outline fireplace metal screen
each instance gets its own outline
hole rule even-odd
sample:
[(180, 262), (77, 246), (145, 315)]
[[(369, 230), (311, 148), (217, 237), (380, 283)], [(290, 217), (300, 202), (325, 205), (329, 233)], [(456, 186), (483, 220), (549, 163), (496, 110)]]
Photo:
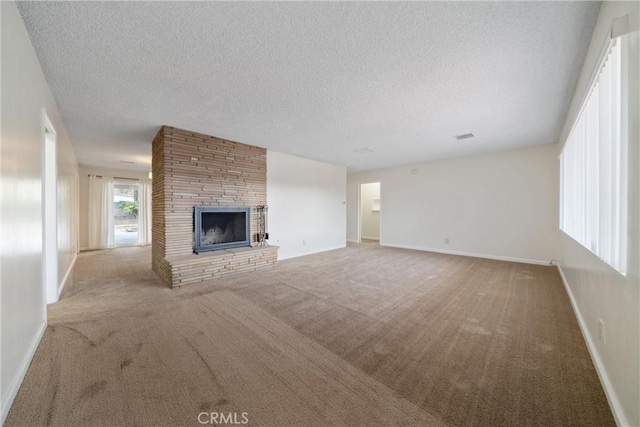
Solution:
[(235, 247), (250, 246), (250, 207), (226, 207), (196, 206), (194, 213), (194, 252), (196, 253)]

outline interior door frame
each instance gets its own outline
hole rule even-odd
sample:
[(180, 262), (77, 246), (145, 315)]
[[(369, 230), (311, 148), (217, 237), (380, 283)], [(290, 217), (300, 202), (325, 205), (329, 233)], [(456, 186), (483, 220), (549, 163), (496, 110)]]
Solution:
[(58, 227), (57, 182), (58, 171), (57, 164), (57, 134), (53, 125), (44, 109), (42, 115), (43, 120), (42, 125), (42, 241), (42, 278), (45, 303), (45, 316), (46, 314), (46, 305), (58, 301), (59, 297), (58, 246)]
[(378, 184), (380, 193), (380, 209), (379, 214), (380, 218), (379, 231), (379, 242), (383, 241), (382, 240), (382, 181), (370, 181), (365, 182), (358, 182), (358, 191), (357, 214), (357, 243), (362, 243), (362, 186), (370, 184)]

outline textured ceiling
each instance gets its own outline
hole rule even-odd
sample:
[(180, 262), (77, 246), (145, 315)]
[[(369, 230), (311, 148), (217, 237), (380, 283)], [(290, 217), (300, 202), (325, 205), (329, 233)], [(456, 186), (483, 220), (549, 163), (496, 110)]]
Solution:
[[(285, 3), (105, 2), (25, 2), (18, 5), (47, 79), (58, 103), (81, 164), (149, 170), (151, 141), (161, 124), (175, 126), (304, 157), (346, 166), (353, 171), (557, 142), (599, 10), (598, 2), (422, 2), (418, 3), (374, 2)], [(477, 137), (458, 141), (452, 136), (471, 132)], [(120, 160), (137, 161), (136, 167), (119, 164)]]

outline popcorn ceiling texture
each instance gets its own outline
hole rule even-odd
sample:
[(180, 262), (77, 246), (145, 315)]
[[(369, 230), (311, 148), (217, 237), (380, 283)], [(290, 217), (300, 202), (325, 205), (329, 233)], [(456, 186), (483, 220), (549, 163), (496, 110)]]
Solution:
[[(20, 2), (19, 7), (48, 82), (60, 108), (81, 164), (114, 167), (120, 159), (136, 161), (140, 170), (149, 170), (152, 138), (163, 123), (317, 160), (346, 166), (353, 171), (557, 142), (599, 10), (599, 2), (348, 2), (261, 2)], [(451, 136), (471, 132), (478, 136), (472, 140), (458, 143)], [(358, 155), (354, 149), (369, 146), (376, 152)]]

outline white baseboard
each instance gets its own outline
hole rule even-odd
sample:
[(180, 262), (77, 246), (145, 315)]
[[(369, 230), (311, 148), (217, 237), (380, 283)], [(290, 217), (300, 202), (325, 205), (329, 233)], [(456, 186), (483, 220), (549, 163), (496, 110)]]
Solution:
[(311, 255), (323, 252), (331, 251), (332, 250), (341, 249), (346, 247), (346, 243), (343, 245), (335, 246), (318, 249), (316, 249), (312, 251), (297, 253), (296, 254), (282, 257), (279, 253), (278, 255), (278, 261), (295, 258), (303, 256)]
[(470, 253), (461, 251), (447, 250), (436, 248), (431, 248), (416, 246), (381, 242), (381, 246), (405, 249), (415, 250), (453, 255), (472, 257), (504, 261), (522, 263), (540, 265), (552, 265), (552, 261), (536, 260), (526, 259), (502, 256), (486, 254)]
[(77, 259), (77, 254), (76, 255), (75, 253), (72, 261), (58, 289), (58, 300), (59, 300), (62, 293), (66, 284), (67, 284), (69, 277), (70, 277)]
[(360, 243), (356, 240), (352, 239), (350, 239), (345, 240), (349, 243)]
[(618, 399), (607, 374), (603, 363), (599, 356), (597, 349), (579, 309), (579, 308), (561, 266), (557, 266), (566, 291), (568, 295), (575, 315), (586, 343), (590, 355), (593, 362), (615, 420), (618, 426), (631, 426)]
[(18, 370), (16, 371), (5, 396), (2, 396), (2, 403), (0, 415), (0, 426), (3, 425), (15, 398), (23, 381), (32, 360), (47, 327), (47, 321), (45, 320), (35, 335), (28, 349), (27, 353), (21, 363)]
[(378, 241), (380, 240), (379, 237), (365, 236), (361, 236), (361, 239), (374, 240)]

